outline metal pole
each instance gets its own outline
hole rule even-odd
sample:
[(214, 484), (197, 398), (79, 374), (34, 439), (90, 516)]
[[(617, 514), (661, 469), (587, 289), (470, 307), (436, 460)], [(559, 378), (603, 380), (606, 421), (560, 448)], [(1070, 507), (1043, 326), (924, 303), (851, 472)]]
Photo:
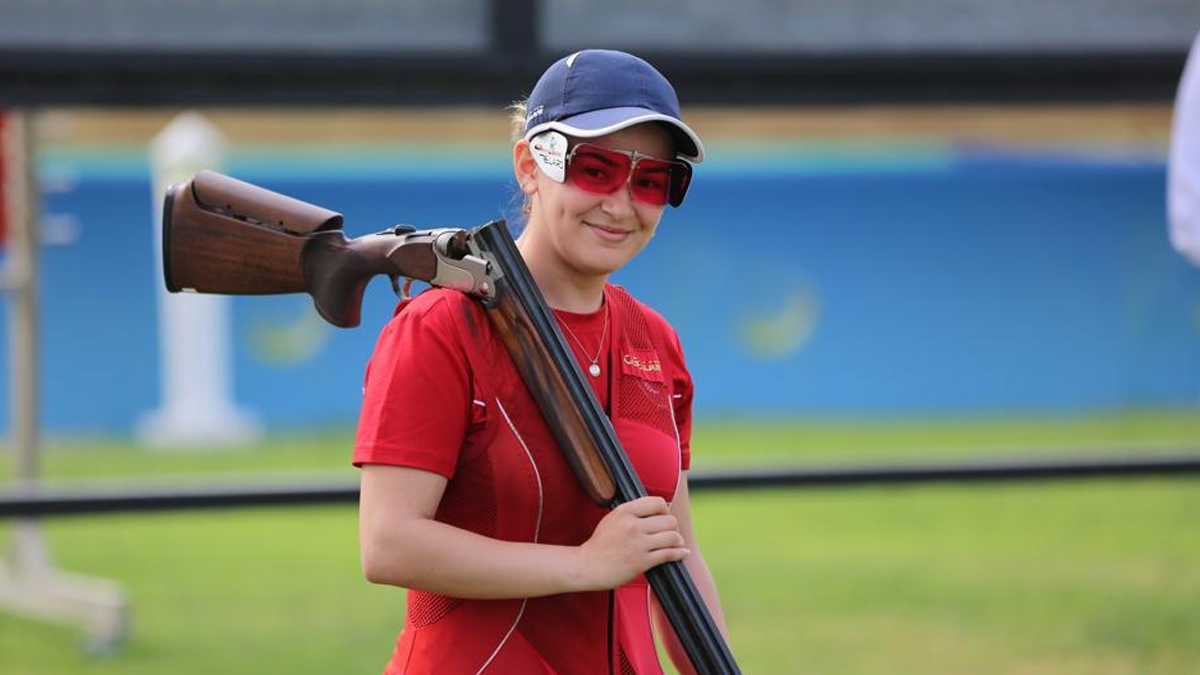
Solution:
[(11, 217), (7, 246), (9, 251), (8, 267), (12, 298), (10, 309), (11, 332), (10, 363), (12, 369), (11, 400), (12, 437), (16, 453), (17, 479), (22, 488), (31, 485), (38, 479), (39, 465), (37, 455), (38, 388), (36, 374), (38, 351), (36, 339), (38, 329), (37, 296), (37, 249), (34, 228), (37, 218), (36, 196), (32, 191), (31, 133), (28, 114), (14, 113), (9, 118), (8, 133), (10, 142), (5, 144), (9, 156), (7, 164), (12, 170), (6, 187)]
[[(30, 114), (14, 112), (8, 116), (4, 148), (7, 173), (5, 202), (9, 210), (7, 278), (11, 295), (10, 310), (10, 414), (17, 484), (21, 488), (33, 488), (39, 475), (37, 419), (39, 414), (37, 373), (38, 345), (37, 250), (35, 228), (38, 210), (31, 174), (33, 170)], [(42, 569), (49, 565), (48, 554), (34, 519), (21, 519), (14, 524), (14, 564), (20, 569)]]
[[(3, 146), (7, 171), (5, 188), (9, 213), (7, 277), (11, 299), (10, 303), (11, 418), (17, 482), (21, 489), (35, 489), (39, 478), (38, 295), (38, 198), (34, 146), (33, 114), (28, 111), (9, 113)], [(87, 647), (93, 651), (108, 651), (124, 637), (127, 624), (127, 606), (119, 587), (112, 582), (55, 571), (36, 519), (25, 518), (15, 521), (10, 561), (0, 560), (0, 607), (50, 621), (81, 623), (87, 628)]]

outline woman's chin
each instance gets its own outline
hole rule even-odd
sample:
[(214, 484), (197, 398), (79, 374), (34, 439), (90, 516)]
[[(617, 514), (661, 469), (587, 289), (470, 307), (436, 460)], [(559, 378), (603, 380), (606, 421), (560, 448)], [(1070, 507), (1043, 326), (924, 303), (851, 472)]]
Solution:
[(590, 251), (580, 257), (575, 267), (582, 275), (590, 277), (609, 276), (623, 267), (633, 257), (623, 252), (613, 251)]

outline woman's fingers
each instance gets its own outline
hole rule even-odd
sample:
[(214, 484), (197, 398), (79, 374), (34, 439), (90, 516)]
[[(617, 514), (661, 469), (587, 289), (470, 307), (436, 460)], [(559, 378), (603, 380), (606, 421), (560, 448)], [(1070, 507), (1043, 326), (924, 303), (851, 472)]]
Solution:
[(685, 549), (685, 542), (681, 534), (676, 531), (666, 531), (648, 535), (644, 539), (647, 551), (654, 551), (669, 548)]
[(660, 497), (647, 497), (620, 504), (602, 519), (589, 539), (581, 547), (588, 573), (595, 581), (595, 589), (616, 587), (652, 567), (669, 561), (682, 560), (689, 554), (676, 517), (670, 513), (668, 503)]
[(669, 514), (669, 506), (665, 500), (660, 497), (647, 496), (621, 504), (614, 510), (627, 512), (642, 518), (656, 515)]
[(642, 518), (639, 522), (640, 529), (643, 533), (650, 534), (667, 531), (671, 531), (678, 532), (678, 522), (674, 515), (660, 515)]
[(690, 550), (679, 548), (665, 548), (650, 552), (648, 556), (650, 563), (649, 568), (669, 562), (682, 561), (690, 554)]

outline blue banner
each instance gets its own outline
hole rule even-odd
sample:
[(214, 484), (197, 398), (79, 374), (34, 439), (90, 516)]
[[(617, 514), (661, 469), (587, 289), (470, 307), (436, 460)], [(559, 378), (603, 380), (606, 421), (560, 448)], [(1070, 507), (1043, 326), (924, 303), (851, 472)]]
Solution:
[[(1162, 159), (1016, 154), (930, 145), (858, 154), (800, 147), (751, 161), (713, 147), (713, 160), (701, 166), (685, 208), (668, 211), (652, 245), (615, 279), (664, 314), (678, 329), (697, 384), (696, 411), (702, 415), (943, 415), (1024, 412), (1066, 412), (1190, 405), (1200, 392), (1200, 274), (1171, 251), (1165, 235)], [(46, 214), (77, 220), (80, 237), (72, 244), (42, 249), (42, 422), (51, 433), (128, 433), (140, 417), (158, 406), (157, 266), (149, 175), (140, 161), (54, 158), (43, 165)], [(352, 424), (356, 418), (364, 365), (395, 301), (385, 281), (369, 287), (361, 329), (339, 331), (320, 322), (306, 297), (235, 298), (233, 332), (236, 399), (274, 428)], [(471, 226), (516, 210), (502, 155), (455, 171), (432, 170), (419, 156), (351, 172), (342, 160), (300, 165), (246, 160), (229, 168), (236, 176), (344, 213), (352, 237), (405, 221), (421, 227)], [(0, 392), (5, 429), (10, 392)], [(0, 319), (0, 339), (8, 342), (6, 317)]]

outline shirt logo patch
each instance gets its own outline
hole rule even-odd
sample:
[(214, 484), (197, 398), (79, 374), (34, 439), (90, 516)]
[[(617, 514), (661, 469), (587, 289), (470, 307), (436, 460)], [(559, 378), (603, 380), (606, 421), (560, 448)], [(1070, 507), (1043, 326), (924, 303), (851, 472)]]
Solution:
[(659, 382), (664, 382), (662, 366), (656, 352), (652, 351), (625, 353), (621, 358), (622, 372), (643, 379)]

